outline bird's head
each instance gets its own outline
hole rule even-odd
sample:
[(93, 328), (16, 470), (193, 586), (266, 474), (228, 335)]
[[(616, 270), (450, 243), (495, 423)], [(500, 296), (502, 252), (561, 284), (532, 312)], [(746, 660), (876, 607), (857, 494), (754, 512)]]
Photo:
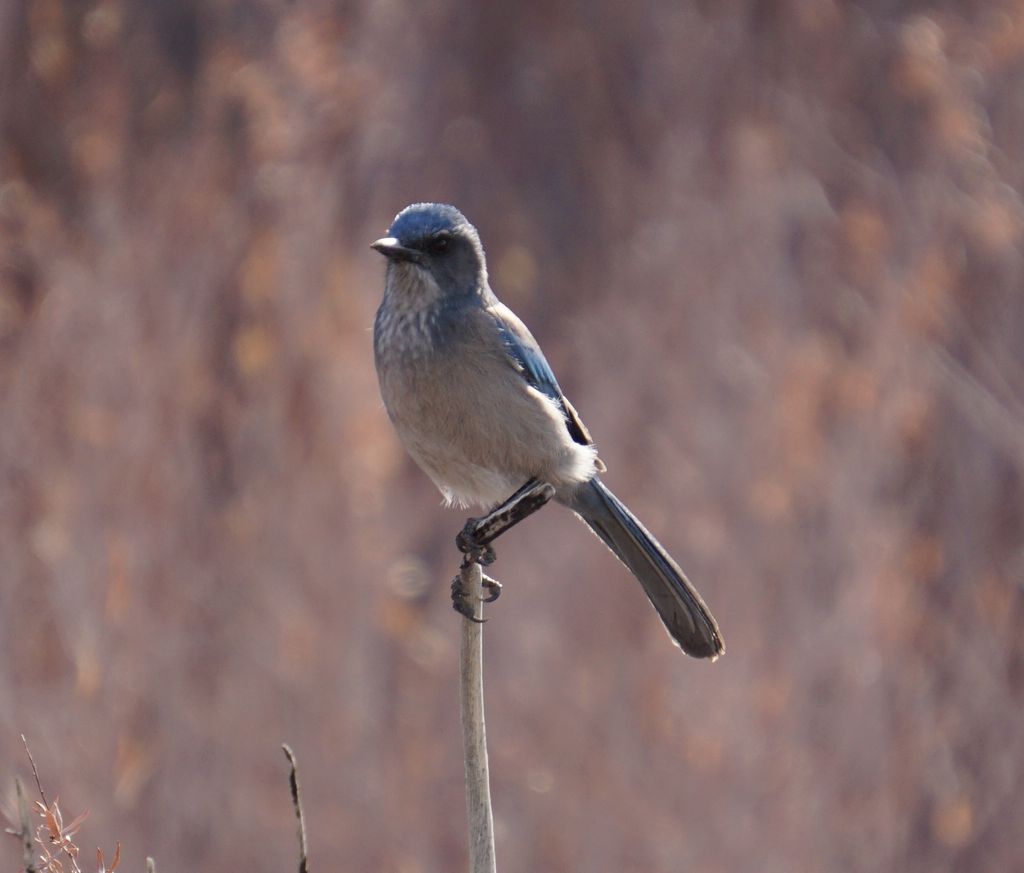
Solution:
[(384, 237), (370, 245), (388, 259), (390, 269), (397, 269), (406, 274), (406, 278), (438, 286), (436, 293), (444, 297), (462, 296), (479, 290), (487, 284), (485, 256), (477, 231), (455, 207), (443, 204), (421, 203), (408, 206), (397, 215)]

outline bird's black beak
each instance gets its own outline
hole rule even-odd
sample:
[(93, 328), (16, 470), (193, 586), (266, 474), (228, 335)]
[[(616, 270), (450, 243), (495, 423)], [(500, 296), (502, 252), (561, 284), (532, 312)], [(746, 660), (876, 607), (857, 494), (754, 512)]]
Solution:
[(388, 236), (377, 240), (371, 244), (371, 247), (386, 257), (390, 260), (407, 261), (415, 263), (422, 263), (422, 254), (416, 250), (402, 246), (397, 238)]

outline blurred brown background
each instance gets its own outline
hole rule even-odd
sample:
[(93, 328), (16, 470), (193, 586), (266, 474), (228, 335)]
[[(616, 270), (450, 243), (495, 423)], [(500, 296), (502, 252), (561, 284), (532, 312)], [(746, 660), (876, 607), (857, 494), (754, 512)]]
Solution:
[[(154, 854), (160, 870), (293, 870), (297, 853), (280, 741), (295, 746), (306, 795), (314, 869), (414, 873), (463, 869), (465, 825), (456, 689), (458, 621), (447, 601), (462, 513), (450, 512), (398, 447), (377, 396), (369, 333), (384, 267), (368, 245), (411, 200), (453, 201), (481, 228), (496, 290), (531, 325), (610, 465), (606, 480), (674, 551), (718, 615), (729, 651), (717, 665), (690, 661), (673, 649), (636, 583), (570, 514), (552, 507), (501, 542), (495, 573), (507, 586), (487, 628), (487, 700), (501, 870), (630, 873), (777, 871), (1001, 871), (1020, 868), (1024, 792), (1024, 3), (785, 0), (483, 4), (240, 0), (5, 0), (0, 9), (0, 706), (5, 798), (14, 772), (28, 775), (18, 733), (28, 734), (46, 787), (71, 814), (90, 809), (81, 845), (124, 843), (124, 870)], [(5, 868), (19, 864), (18, 843), (8, 839)]]

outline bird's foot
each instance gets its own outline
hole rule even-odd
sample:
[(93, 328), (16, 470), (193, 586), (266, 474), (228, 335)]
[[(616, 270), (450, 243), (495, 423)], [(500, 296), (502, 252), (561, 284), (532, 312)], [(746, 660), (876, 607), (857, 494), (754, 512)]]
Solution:
[(470, 602), (470, 593), (463, 584), (461, 574), (453, 578), (451, 585), (451, 599), (453, 609), (470, 621), (480, 624), (485, 623), (486, 619), (478, 618), (475, 613), (474, 605)]
[(483, 566), (488, 566), (496, 561), (496, 554), (492, 546), (485, 542), (480, 542), (477, 537), (477, 532), (480, 519), (470, 518), (455, 539), (457, 547), (464, 556), (464, 565), (471, 563), (477, 563)]
[[(486, 619), (476, 618), (474, 606), (470, 601), (470, 594), (463, 585), (462, 574), (453, 578), (451, 585), (451, 597), (453, 609), (468, 619), (477, 623), (485, 623)], [(496, 601), (500, 595), (503, 586), (497, 580), (482, 574), (482, 586), (488, 594), (481, 599), (485, 603), (490, 603)]]

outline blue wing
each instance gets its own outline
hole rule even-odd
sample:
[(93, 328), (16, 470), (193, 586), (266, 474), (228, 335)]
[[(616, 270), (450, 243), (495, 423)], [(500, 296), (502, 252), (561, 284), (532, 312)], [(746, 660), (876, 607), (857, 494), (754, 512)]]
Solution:
[(517, 325), (495, 316), (495, 323), (498, 327), (505, 348), (515, 366), (530, 385), (560, 404), (563, 399), (563, 394), (550, 367), (538, 345), (529, 334), (523, 335), (516, 331)]
[(501, 303), (489, 310), (496, 325), (511, 363), (531, 386), (556, 402), (565, 416), (567, 428), (574, 441), (582, 445), (591, 445), (593, 441), (589, 432), (572, 406), (562, 392), (552, 371), (538, 344), (521, 321)]

